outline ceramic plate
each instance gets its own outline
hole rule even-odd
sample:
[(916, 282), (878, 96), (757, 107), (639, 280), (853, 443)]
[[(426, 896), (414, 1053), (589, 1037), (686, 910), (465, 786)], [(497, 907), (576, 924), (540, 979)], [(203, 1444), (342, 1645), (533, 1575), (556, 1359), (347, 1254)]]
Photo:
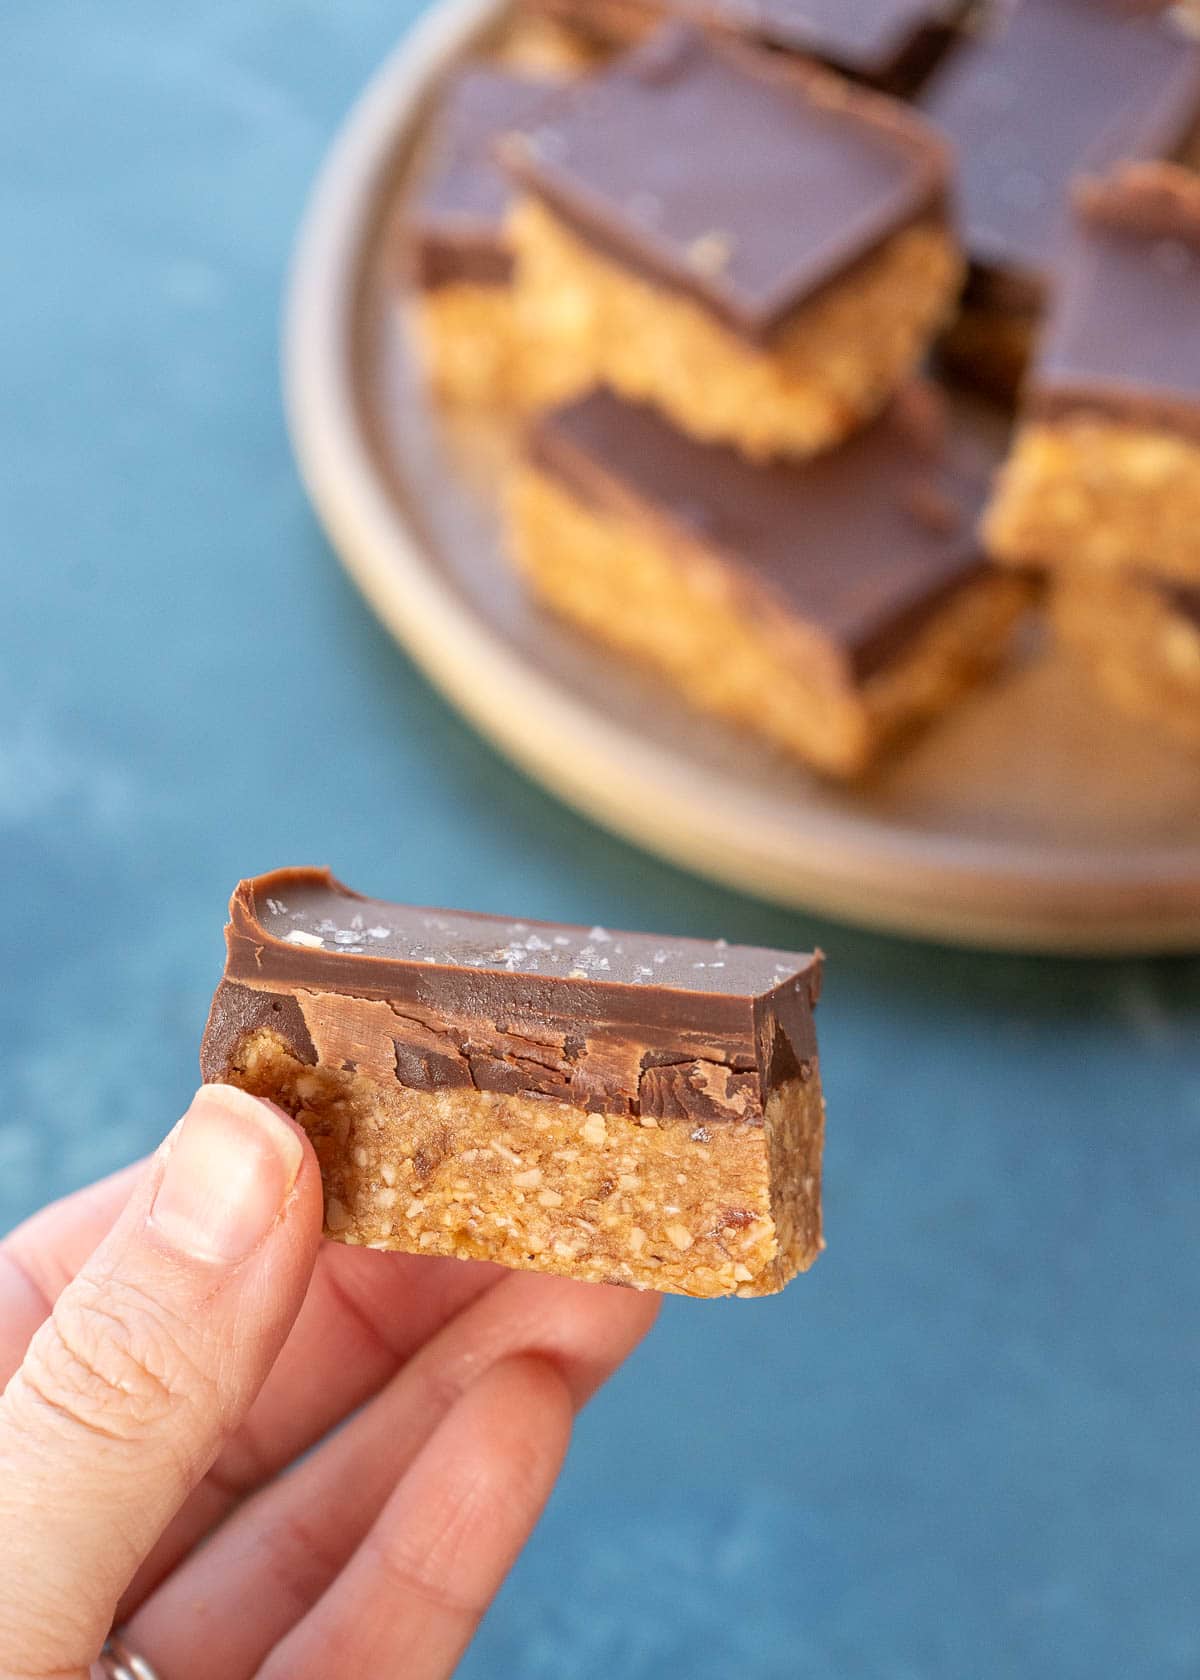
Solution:
[(495, 0), (447, 0), (427, 13), (369, 85), (336, 141), (315, 190), (297, 249), (286, 324), (286, 389), (293, 441), (309, 491), (338, 553), (383, 621), (449, 698), (514, 761), (573, 805), (653, 851), (740, 889), (864, 924), (973, 945), (1092, 953), (1200, 948), (1200, 764), (1098, 704), (1064, 657), (1035, 651), (999, 685), (980, 694), (859, 789), (832, 789), (734, 732), (691, 714), (667, 689), (542, 613), (513, 576), (504, 558), (498, 491), (514, 441), (500, 422), (452, 420), (434, 410), (423, 390), (396, 276), (394, 231), (432, 91), (450, 63), (478, 47), (497, 21)]

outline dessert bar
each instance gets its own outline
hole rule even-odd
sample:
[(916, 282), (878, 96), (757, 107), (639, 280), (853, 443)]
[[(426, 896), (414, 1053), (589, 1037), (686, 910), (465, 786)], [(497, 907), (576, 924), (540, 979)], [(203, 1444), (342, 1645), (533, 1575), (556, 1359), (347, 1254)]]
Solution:
[(1200, 178), (1176, 164), (1125, 165), (1107, 178), (1080, 183), (1076, 229), (1062, 268), (1057, 304), (1027, 384), (1024, 415), (986, 527), (991, 550), (1002, 559), (1054, 569), (1127, 569), (1190, 582), (1200, 582)]
[(837, 452), (807, 462), (756, 464), (728, 447), (695, 442), (650, 410), (601, 391), (539, 420), (511, 495), (512, 544), (518, 564), (547, 604), (591, 633), (662, 672), (694, 705), (738, 723), (833, 776), (858, 776), (890, 739), (942, 710), (1002, 658), (1031, 589), (1027, 579), (988, 564), (974, 531), (1000, 444), (964, 409), (948, 426), (937, 392), (918, 386)]
[(765, 46), (819, 60), (845, 74), (890, 92), (910, 92), (933, 66), (953, 36), (953, 25), (971, 10), (965, 0), (756, 0), (752, 5), (743, 0), (532, 0), (532, 4), (582, 32), (616, 44), (639, 40), (658, 22), (673, 19), (689, 20)]
[(327, 1234), (344, 1243), (471, 1259), (701, 1297), (770, 1294), (815, 1260), (821, 1247), (820, 1190), (823, 1112), (813, 1017), (822, 972), (820, 956), (395, 905), (360, 897), (320, 870), (290, 868), (240, 883), (231, 901), (225, 974), (215, 997), (202, 1051), (203, 1075), (273, 1100), (298, 1119), (313, 1141), (325, 1181)]
[(514, 190), (490, 150), (501, 134), (533, 121), (545, 106), (550, 90), (545, 82), (486, 65), (461, 69), (448, 85), (433, 123), (432, 144), (416, 197), (407, 208), (404, 226), (405, 256), (417, 290), (419, 329), (431, 384), (447, 400), (486, 403), (510, 396), (515, 374), (515, 321), (512, 298), (513, 257), (505, 224)]
[(1188, 39), (1168, 18), (1114, 0), (1021, 0), (989, 9), (990, 26), (952, 54), (921, 97), (921, 107), (948, 135), (957, 154), (963, 235), (973, 267), (961, 317), (946, 342), (949, 357), (970, 376), (1011, 393), (1019, 382), (1048, 293), (1066, 222), (1072, 180), (1079, 171), (1105, 172), (1122, 159), (1168, 159), (1186, 144), (1200, 117), (1200, 44)]
[(913, 369), (953, 306), (962, 272), (947, 216), (949, 155), (931, 130), (907, 109), (831, 76), (752, 49), (716, 44), (686, 26), (668, 26), (648, 42), (567, 89), (535, 129), (506, 141), (503, 154), (526, 195), (510, 218), (522, 319), (528, 326), (529, 391), (546, 404), (606, 383), (631, 400), (652, 402), (694, 437), (732, 442), (750, 455), (806, 454), (835, 444), (878, 411)]

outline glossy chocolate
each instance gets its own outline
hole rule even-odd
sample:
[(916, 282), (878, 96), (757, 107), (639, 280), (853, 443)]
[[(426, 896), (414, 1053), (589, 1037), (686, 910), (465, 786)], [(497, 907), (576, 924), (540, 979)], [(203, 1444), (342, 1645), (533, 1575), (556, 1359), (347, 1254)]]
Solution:
[(417, 195), (409, 209), (406, 221), (407, 249), (417, 283), (429, 289), (456, 282), (503, 286), (511, 278), (512, 258), (503, 226), (514, 195), (513, 185), (494, 157), (493, 148), (500, 136), (534, 121), (544, 108), (550, 91), (547, 83), (514, 75), (492, 67), (474, 66), (459, 70), (447, 84), (432, 126), (432, 147)]
[(225, 977), (214, 999), (201, 1057), (205, 1079), (221, 1079), (245, 1034), (269, 1027), (306, 1063), (316, 1060), (313, 1045), (338, 1045), (341, 1066), (359, 1066), (360, 1049), (391, 1041), (388, 1076), (415, 1090), (467, 1088), (554, 1098), (599, 1111), (668, 1116), (677, 1110), (697, 1119), (760, 1117), (769, 1089), (789, 1078), (808, 1078), (816, 1053), (812, 1013), (820, 985), (821, 959), (814, 956), (694, 940), (407, 907), (360, 897), (319, 869), (288, 869), (242, 882), (231, 900)]
[(869, 677), (899, 653), (953, 592), (987, 571), (974, 531), (1003, 442), (965, 408), (939, 413), (940, 394), (920, 386), (837, 450), (801, 463), (754, 464), (733, 449), (692, 441), (651, 411), (601, 391), (543, 418), (531, 436), (533, 462), (591, 504), (654, 521), (669, 541), (699, 544), (719, 556), (744, 586), (748, 611), (782, 613), (814, 626), (828, 637), (856, 678)]
[(817, 60), (849, 76), (891, 93), (912, 93), (955, 37), (955, 25), (968, 10), (972, 0), (525, 0), (529, 9), (553, 16), (588, 39), (609, 45), (627, 45), (642, 39), (665, 20), (688, 21), (764, 47)]
[(1134, 424), (1177, 431), (1200, 440), (1200, 178), (1177, 165), (1129, 165), (1105, 179), (1080, 183), (1074, 229), (1062, 265), (1057, 299), (1027, 389), (1027, 410), (1050, 418), (1087, 410)]
[(577, 233), (645, 276), (698, 299), (730, 327), (751, 338), (768, 339), (804, 301), (838, 278), (901, 227), (940, 209), (947, 189), (950, 159), (934, 133), (907, 110), (816, 70), (735, 45), (718, 45), (686, 26), (669, 26), (606, 69), (571, 86), (537, 128), (502, 148), (513, 174)]
[(1006, 276), (1011, 287), (1023, 288), (1008, 304), (1035, 305), (1052, 270), (1062, 236), (1072, 178), (1082, 169), (1105, 170), (1119, 159), (1168, 157), (1183, 144), (1200, 114), (1200, 44), (1190, 41), (1166, 19), (1141, 14), (1115, 0), (1021, 0), (994, 9), (995, 29), (957, 50), (923, 95), (920, 106), (947, 133), (959, 156), (959, 205), (968, 252), (975, 263)]

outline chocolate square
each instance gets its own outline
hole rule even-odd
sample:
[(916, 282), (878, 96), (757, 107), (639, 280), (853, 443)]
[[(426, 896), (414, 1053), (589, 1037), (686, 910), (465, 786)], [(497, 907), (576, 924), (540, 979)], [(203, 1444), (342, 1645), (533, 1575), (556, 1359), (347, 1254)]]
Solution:
[(1131, 423), (1181, 431), (1200, 440), (1200, 178), (1174, 164), (1127, 165), (1106, 179), (1081, 182), (1076, 194), (1077, 214), (1060, 275), (1058, 295), (1029, 383), (1029, 411), (1050, 416), (1087, 410)]
[(731, 30), (773, 47), (815, 57), (850, 75), (888, 89), (904, 84), (928, 66), (945, 39), (947, 25), (966, 10), (963, 0), (666, 0), (665, 10)]
[(583, 237), (655, 282), (691, 294), (736, 331), (753, 338), (767, 338), (809, 297), (831, 283), (896, 231), (942, 206), (951, 165), (945, 149), (930, 129), (912, 114), (817, 71), (735, 45), (719, 45), (686, 26), (668, 26), (648, 42), (565, 92), (539, 127), (503, 148), (515, 177)]
[(988, 570), (975, 530), (1002, 443), (964, 407), (948, 425), (936, 393), (917, 387), (843, 447), (802, 463), (753, 464), (734, 449), (691, 441), (650, 410), (601, 391), (541, 419), (532, 441), (532, 461), (587, 503), (624, 509), (654, 522), (670, 541), (701, 545), (719, 556), (739, 579), (750, 612), (783, 612), (817, 628), (839, 649), (854, 677), (863, 680), (887, 664), (923, 627), (954, 591)]
[(1115, 0), (1023, 0), (997, 11), (995, 27), (958, 51), (935, 78), (919, 103), (954, 143), (960, 162), (959, 200), (968, 252), (975, 264), (1010, 283), (1012, 304), (1031, 308), (1039, 303), (1061, 242), (1071, 180), (1082, 169), (1104, 170), (1120, 159), (1170, 157), (1184, 142), (1200, 115), (1200, 47), (1166, 19), (1139, 14)]

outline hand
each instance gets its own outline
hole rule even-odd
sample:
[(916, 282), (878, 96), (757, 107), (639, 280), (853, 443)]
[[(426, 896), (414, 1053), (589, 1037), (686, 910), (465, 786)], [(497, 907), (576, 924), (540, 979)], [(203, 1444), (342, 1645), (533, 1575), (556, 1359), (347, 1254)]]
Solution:
[(656, 1306), (647, 1296), (479, 1265), (320, 1245), (321, 1187), (316, 1159), (301, 1130), (273, 1107), (224, 1086), (204, 1087), (153, 1160), (43, 1211), (0, 1247), (0, 1676), (7, 1680), (85, 1680), (114, 1621), (164, 1679), (362, 1680), (447, 1677), (538, 1517), (564, 1458), (574, 1413), (650, 1327)]

